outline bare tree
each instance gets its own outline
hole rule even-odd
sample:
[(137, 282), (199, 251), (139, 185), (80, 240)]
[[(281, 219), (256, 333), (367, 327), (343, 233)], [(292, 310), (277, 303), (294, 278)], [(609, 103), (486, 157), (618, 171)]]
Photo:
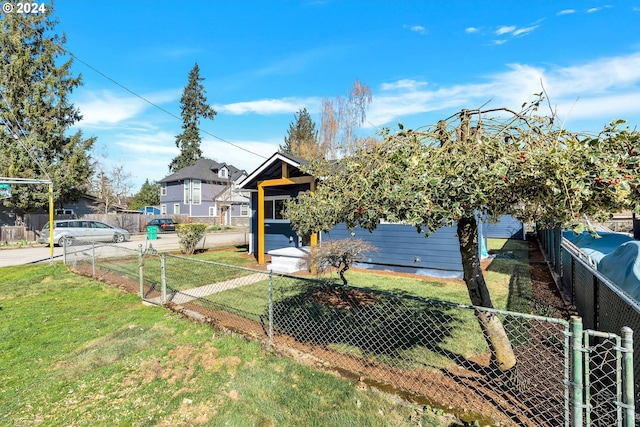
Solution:
[(327, 148), (327, 158), (336, 158), (354, 152), (359, 146), (360, 142), (370, 140), (355, 137), (355, 129), (366, 121), (366, 112), (372, 100), (372, 92), (370, 88), (356, 79), (347, 99), (340, 96), (333, 100), (325, 98), (322, 104), (320, 135), (320, 145)]
[(132, 175), (124, 170), (124, 166), (120, 163), (113, 166), (111, 170), (107, 170), (100, 162), (96, 161), (94, 166), (96, 172), (90, 183), (91, 194), (97, 199), (94, 209), (97, 213), (107, 213), (117, 206), (121, 206), (126, 205), (126, 200), (132, 187), (130, 180)]
[(347, 285), (347, 280), (343, 274), (356, 262), (362, 260), (365, 253), (378, 250), (375, 246), (361, 239), (349, 238), (332, 241), (325, 241), (320, 244), (313, 247), (310, 253), (304, 258), (308, 268), (314, 268), (319, 275), (335, 269), (338, 273), (344, 285)]

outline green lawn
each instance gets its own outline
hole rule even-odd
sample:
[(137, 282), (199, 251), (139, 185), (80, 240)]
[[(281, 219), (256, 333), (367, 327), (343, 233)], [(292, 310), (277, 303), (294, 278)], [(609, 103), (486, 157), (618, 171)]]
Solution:
[(362, 390), (354, 383), (271, 354), (256, 344), (237, 337), (219, 334), (206, 325), (192, 323), (169, 311), (141, 304), (139, 297), (72, 273), (59, 263), (52, 265), (9, 267), (0, 269), (0, 400), (0, 425), (95, 426), (218, 425), (241, 426), (251, 425), (306, 426), (444, 426), (452, 424), (442, 416), (390, 400), (383, 394), (369, 390)]
[[(331, 335), (330, 346), (341, 351), (370, 357), (382, 362), (407, 368), (424, 367), (441, 368), (452, 364), (454, 355), (468, 359), (489, 350), (472, 310), (397, 298), (387, 293), (413, 296), (468, 305), (470, 303), (466, 287), (461, 280), (441, 280), (418, 276), (404, 277), (367, 271), (349, 270), (346, 274), (350, 286), (386, 292), (377, 296), (377, 303), (369, 309), (365, 319), (351, 310), (337, 309), (313, 303), (309, 297), (309, 283), (301, 280), (273, 276), (273, 297), (276, 311), (286, 325), (282, 331), (304, 340), (313, 338), (308, 335), (310, 330), (325, 338)], [(527, 241), (490, 239), (488, 249), (502, 255), (492, 260), (484, 275), (496, 309), (530, 313), (531, 282), (528, 269)], [(267, 280), (205, 297), (217, 306), (236, 310), (254, 321), (268, 314), (268, 282)], [(396, 331), (400, 329), (407, 332), (390, 338), (415, 344), (396, 343), (398, 349), (371, 352), (361, 346), (352, 344), (349, 338), (339, 334), (322, 319), (332, 318), (335, 324), (354, 324), (349, 333), (357, 338), (368, 335), (370, 339), (385, 339), (389, 330)], [(513, 322), (510, 334), (523, 335), (525, 325)], [(227, 261), (232, 252), (219, 251), (209, 254), (210, 261), (221, 255)], [(322, 278), (340, 282), (335, 275)], [(311, 313), (323, 312), (321, 318)]]

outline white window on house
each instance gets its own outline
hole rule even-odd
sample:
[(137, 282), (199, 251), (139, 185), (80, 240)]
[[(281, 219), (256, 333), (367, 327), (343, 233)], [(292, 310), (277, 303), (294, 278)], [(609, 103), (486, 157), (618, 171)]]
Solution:
[(167, 188), (166, 183), (161, 183), (160, 188), (160, 196), (166, 196), (167, 194)]
[(167, 206), (166, 204), (162, 204), (160, 207), (161, 215), (166, 215), (167, 213)]
[(177, 214), (176, 215), (180, 214), (180, 204), (174, 204), (173, 214)]
[(241, 205), (240, 206), (240, 216), (249, 216), (249, 206), (245, 204)]
[(220, 170), (219, 168), (218, 176), (221, 178), (227, 178), (228, 176), (228, 170), (225, 168), (221, 168)]
[(265, 220), (278, 221), (286, 222), (286, 220), (283, 215), (282, 212), (284, 208), (285, 201), (291, 197), (285, 196), (277, 196), (275, 197), (265, 197), (264, 216)]
[(201, 203), (201, 181), (199, 180), (192, 180), (191, 185), (191, 199), (193, 204), (200, 205)]
[(185, 204), (189, 204), (190, 188), (190, 180), (185, 180), (183, 186), (183, 203)]
[(210, 206), (208, 209), (208, 215), (211, 217), (216, 216), (215, 209), (215, 207), (214, 206)]

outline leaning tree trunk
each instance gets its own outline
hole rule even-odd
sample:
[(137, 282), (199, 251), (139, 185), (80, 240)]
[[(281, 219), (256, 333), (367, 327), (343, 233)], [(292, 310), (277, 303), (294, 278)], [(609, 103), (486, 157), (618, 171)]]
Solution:
[[(489, 292), (481, 270), (478, 246), (478, 226), (474, 216), (461, 218), (457, 224), (457, 230), (462, 261), (464, 279), (472, 304), (480, 307), (493, 308)], [(475, 313), (492, 354), (492, 361), (502, 373), (509, 374), (515, 369), (517, 361), (507, 334), (499, 318), (494, 313), (483, 311), (476, 311)]]

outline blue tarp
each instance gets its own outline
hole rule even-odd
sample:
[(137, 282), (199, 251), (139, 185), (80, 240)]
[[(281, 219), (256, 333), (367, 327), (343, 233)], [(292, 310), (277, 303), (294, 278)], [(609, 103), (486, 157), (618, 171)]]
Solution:
[(616, 250), (603, 257), (598, 266), (598, 270), (637, 301), (640, 301), (640, 241), (629, 241), (619, 246)]
[(605, 232), (598, 233), (600, 237), (595, 237), (586, 232), (577, 235), (571, 231), (565, 231), (563, 236), (580, 249), (594, 261), (598, 271), (608, 278), (615, 284), (636, 300), (640, 302), (640, 242), (623, 233)]
[(621, 245), (629, 241), (633, 241), (633, 238), (623, 233), (607, 232), (602, 232), (598, 233), (599, 237), (595, 237), (586, 231), (577, 235), (572, 231), (565, 231), (562, 236), (579, 248), (594, 261), (597, 265), (603, 257), (617, 249)]

